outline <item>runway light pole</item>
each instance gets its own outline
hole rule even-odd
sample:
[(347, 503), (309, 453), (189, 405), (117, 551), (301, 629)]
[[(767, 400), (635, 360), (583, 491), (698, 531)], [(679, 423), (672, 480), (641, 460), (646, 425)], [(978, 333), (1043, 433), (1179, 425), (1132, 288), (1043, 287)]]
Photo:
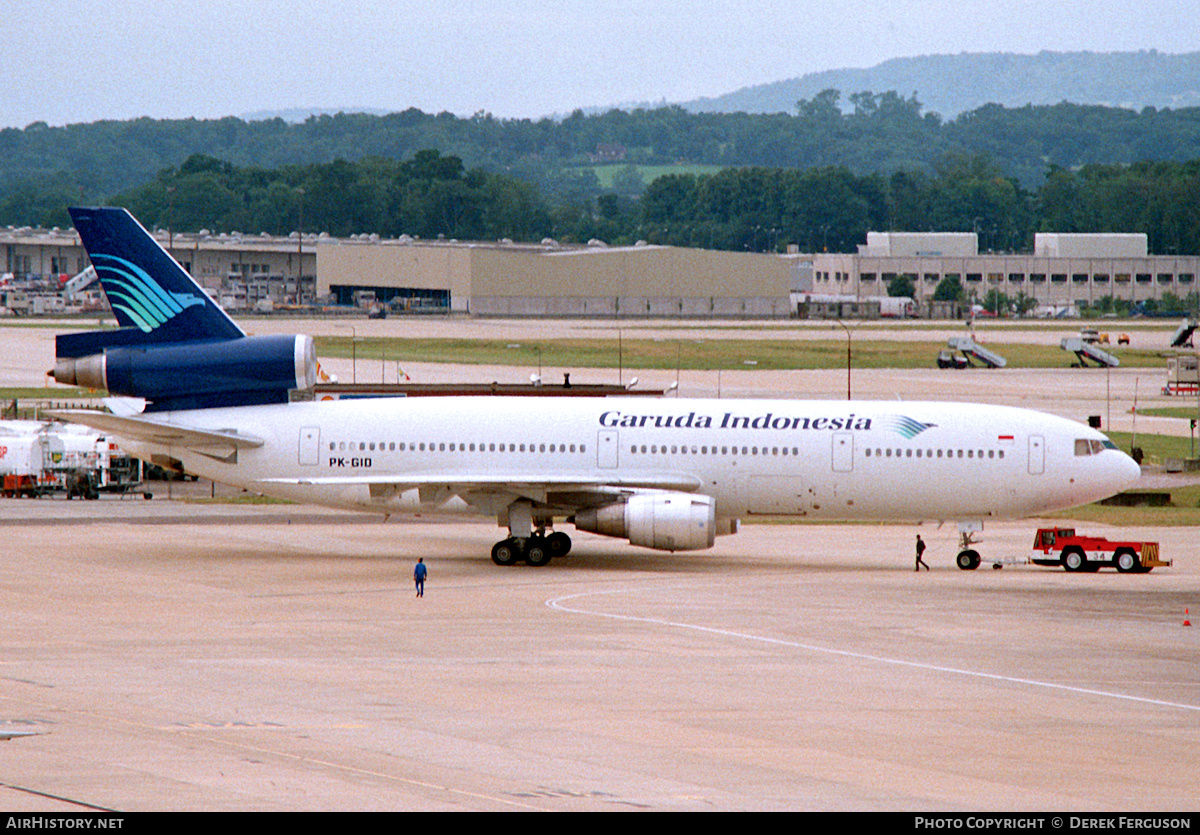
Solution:
[(847, 338), (846, 359), (846, 374), (847, 380), (846, 384), (847, 400), (851, 400), (851, 381), (852, 339), (851, 330), (841, 319), (835, 321), (845, 330)]

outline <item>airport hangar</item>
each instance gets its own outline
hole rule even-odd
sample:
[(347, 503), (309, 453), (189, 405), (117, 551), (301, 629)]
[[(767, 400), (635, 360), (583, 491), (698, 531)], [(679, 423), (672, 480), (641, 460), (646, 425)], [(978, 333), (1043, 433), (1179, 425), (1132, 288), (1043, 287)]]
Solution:
[[(548, 239), (536, 244), (381, 238), (372, 234), (335, 239), (325, 234), (283, 237), (266, 235), (169, 233), (158, 229), (155, 237), (230, 311), (315, 302), (322, 298), (349, 305), (371, 299), (416, 311), (451, 311), (481, 316), (698, 317), (786, 318), (795, 315), (796, 293), (828, 294), (863, 299), (886, 295), (890, 280), (905, 276), (913, 282), (918, 311), (929, 316), (933, 293), (943, 277), (957, 277), (969, 296), (981, 301), (991, 288), (1015, 297), (1022, 293), (1047, 306), (1091, 303), (1107, 295), (1136, 302), (1170, 293), (1184, 298), (1195, 289), (1200, 257), (1193, 255), (1150, 255), (1145, 234), (1037, 234), (1033, 253), (979, 253), (976, 234), (872, 232), (856, 253), (743, 253), (640, 244), (632, 246), (566, 245)], [(10, 229), (0, 231), (3, 270), (21, 280), (76, 274), (87, 262), (74, 230)]]

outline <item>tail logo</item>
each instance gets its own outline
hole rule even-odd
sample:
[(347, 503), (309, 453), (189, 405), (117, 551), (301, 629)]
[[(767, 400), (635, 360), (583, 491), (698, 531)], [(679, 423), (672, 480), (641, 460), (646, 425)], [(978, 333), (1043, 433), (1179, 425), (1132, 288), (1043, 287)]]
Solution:
[(205, 305), (205, 300), (189, 293), (168, 293), (145, 271), (128, 260), (103, 254), (89, 254), (100, 278), (111, 306), (122, 312), (142, 331), (149, 333), (190, 307)]
[(911, 439), (925, 430), (936, 427), (936, 425), (924, 423), (906, 416), (897, 415), (884, 417), (882, 421), (886, 427), (907, 439)]

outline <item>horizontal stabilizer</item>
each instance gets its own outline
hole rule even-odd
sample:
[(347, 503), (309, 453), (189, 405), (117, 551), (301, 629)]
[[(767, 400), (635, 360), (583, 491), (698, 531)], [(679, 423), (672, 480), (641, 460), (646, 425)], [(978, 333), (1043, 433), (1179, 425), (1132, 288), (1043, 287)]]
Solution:
[(239, 448), (257, 448), (263, 445), (263, 439), (242, 434), (234, 430), (210, 430), (163, 423), (145, 418), (119, 416), (92, 410), (51, 410), (44, 413), (53, 418), (72, 423), (82, 424), (119, 437), (141, 442), (165, 446), (200, 447), (221, 446)]
[(79, 358), (99, 354), (110, 348), (125, 347), (141, 347), (150, 346), (161, 342), (161, 337), (152, 332), (147, 333), (136, 327), (128, 327), (109, 330), (80, 332), (60, 334), (56, 336), (56, 358), (61, 359)]

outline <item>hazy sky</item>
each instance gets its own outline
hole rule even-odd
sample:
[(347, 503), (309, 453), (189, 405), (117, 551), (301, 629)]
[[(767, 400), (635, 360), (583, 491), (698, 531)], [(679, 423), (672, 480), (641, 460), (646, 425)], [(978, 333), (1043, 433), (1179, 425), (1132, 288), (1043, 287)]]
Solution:
[(566, 113), (575, 108), (639, 101), (682, 101), (828, 69), (871, 66), (892, 57), (961, 52), (1116, 51), (1151, 49), (1174, 54), (1200, 50), (1200, 25), (1195, 0), (1149, 0), (1136, 4), (1106, 0), (828, 0), (824, 2), (651, 0), (448, 0), (414, 3), (391, 0), (103, 0), (4, 0), (0, 8), (0, 43), (4, 43), (4, 80), (0, 88), (0, 126), (23, 127), (39, 119), (53, 125), (102, 119), (212, 117), (294, 107), (336, 107), (399, 110), (409, 107), (467, 115), (482, 110), (505, 117)]

